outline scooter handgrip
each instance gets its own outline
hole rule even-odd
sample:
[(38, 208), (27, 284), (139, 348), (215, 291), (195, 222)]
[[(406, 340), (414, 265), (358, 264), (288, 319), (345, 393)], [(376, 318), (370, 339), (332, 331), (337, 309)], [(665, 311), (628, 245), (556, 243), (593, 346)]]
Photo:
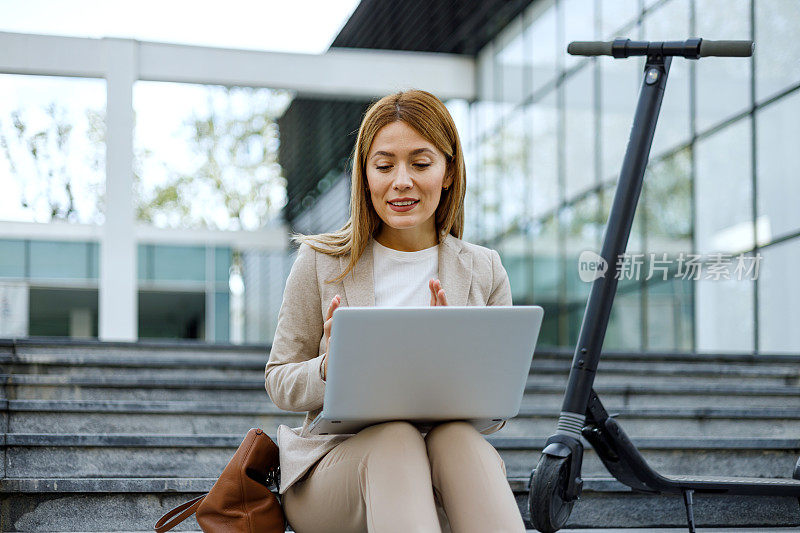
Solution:
[(591, 41), (574, 41), (569, 44), (567, 50), (569, 54), (574, 55), (585, 56), (612, 55), (612, 48), (613, 42)]
[(715, 41), (701, 40), (699, 54), (702, 57), (714, 56), (723, 57), (748, 57), (752, 56), (754, 48), (754, 42), (749, 40), (743, 41)]

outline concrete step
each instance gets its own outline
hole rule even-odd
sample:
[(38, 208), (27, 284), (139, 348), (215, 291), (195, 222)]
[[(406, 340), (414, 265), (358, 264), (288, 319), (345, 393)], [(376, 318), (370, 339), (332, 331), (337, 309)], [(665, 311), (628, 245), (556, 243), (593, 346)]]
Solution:
[[(45, 374), (89, 376), (136, 375), (143, 377), (183, 377), (188, 373), (197, 378), (238, 377), (261, 378), (269, 353), (230, 353), (226, 354), (164, 353), (157, 357), (147, 353), (141, 354), (133, 352), (122, 354), (93, 353), (63, 354), (59, 353), (7, 354), (0, 353), (0, 370), (7, 374)], [(706, 383), (710, 380), (720, 383), (744, 381), (754, 385), (800, 385), (800, 365), (781, 363), (694, 362), (653, 360), (641, 355), (640, 360), (620, 361), (601, 361), (597, 383), (627, 383), (645, 379), (649, 382), (676, 383)], [(531, 380), (552, 382), (554, 375), (566, 381), (571, 361), (548, 355), (536, 355), (531, 371)]]
[[(251, 427), (259, 427), (274, 433), (280, 423), (295, 427), (302, 425), (305, 414), (283, 411), (270, 402), (244, 403), (84, 400), (0, 400), (0, 407), (8, 410), (8, 433), (98, 433), (204, 434), (210, 432), (235, 434), (246, 431)], [(766, 435), (777, 438), (796, 438), (800, 433), (800, 409), (790, 408), (640, 408), (630, 407), (615, 411), (627, 434), (647, 436), (657, 431), (659, 435), (680, 436)], [(545, 436), (554, 433), (559, 410), (524, 407), (516, 418), (510, 420), (502, 430), (502, 436)]]
[[(0, 482), (0, 497), (4, 509), (8, 509), (3, 531), (74, 531), (79, 523), (82, 531), (150, 531), (160, 516), (172, 508), (207, 491), (213, 485), (215, 477), (202, 478), (33, 478), (5, 479)], [(685, 514), (681, 497), (674, 495), (646, 495), (634, 493), (616, 480), (606, 477), (586, 478), (581, 499), (574, 505), (568, 528), (598, 527), (643, 528), (667, 526), (685, 526)], [(721, 527), (733, 532), (732, 526), (754, 524), (789, 527), (800, 525), (800, 509), (795, 498), (739, 496), (695, 495), (695, 517), (699, 527)], [(517, 499), (526, 527), (530, 528), (527, 504), (528, 477), (509, 477), (509, 483)], [(200, 531), (193, 515), (178, 527), (177, 531)]]
[[(204, 477), (218, 474), (241, 442), (241, 434), (173, 435), (129, 434), (12, 434), (6, 434), (6, 476), (11, 477), (91, 477), (95, 476)], [(667, 474), (722, 475), (791, 477), (800, 449), (800, 439), (756, 438), (648, 437), (633, 437), (634, 442), (655, 469)], [(537, 461), (546, 437), (522, 437), (488, 436), (487, 440), (493, 444), (505, 461), (508, 474), (513, 477), (528, 476)], [(607, 475), (606, 469), (587, 444), (583, 471), (586, 476)]]
[[(111, 376), (105, 377), (13, 374), (0, 376), (6, 397), (12, 399), (89, 400), (173, 400), (182, 401), (257, 402), (270, 401), (266, 393), (263, 379), (197, 378), (147, 378), (136, 376)], [(732, 397), (738, 407), (776, 406), (800, 408), (800, 386), (721, 385), (711, 382), (704, 386), (676, 383), (603, 384), (599, 379), (595, 388), (609, 409), (628, 407), (730, 407)], [(563, 400), (564, 386), (558, 383), (532, 383), (527, 386), (522, 407), (559, 408)]]

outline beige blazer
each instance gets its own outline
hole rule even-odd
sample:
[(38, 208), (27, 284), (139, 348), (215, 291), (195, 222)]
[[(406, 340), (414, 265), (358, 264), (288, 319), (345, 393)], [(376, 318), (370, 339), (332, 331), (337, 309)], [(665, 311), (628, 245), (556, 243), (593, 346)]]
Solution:
[[(325, 280), (333, 279), (345, 270), (349, 256), (334, 257), (314, 250), (302, 243), (287, 280), (268, 362), (265, 369), (265, 389), (275, 405), (287, 411), (307, 413), (302, 427), (296, 428), (280, 425), (277, 432), (281, 470), (281, 495), (329, 451), (349, 437), (340, 435), (313, 436), (308, 433), (308, 426), (320, 412), (323, 405), (325, 382), (321, 379), (320, 366), (325, 348), (323, 333), (324, 318), (332, 298), (339, 293), (342, 306), (375, 306), (372, 247), (371, 239), (352, 271), (338, 283), (326, 284)], [(498, 253), (494, 250), (464, 241), (448, 234), (439, 245), (438, 274), (449, 305), (458, 306), (512, 305), (510, 283)], [(488, 434), (500, 429), (504, 422), (482, 432)]]

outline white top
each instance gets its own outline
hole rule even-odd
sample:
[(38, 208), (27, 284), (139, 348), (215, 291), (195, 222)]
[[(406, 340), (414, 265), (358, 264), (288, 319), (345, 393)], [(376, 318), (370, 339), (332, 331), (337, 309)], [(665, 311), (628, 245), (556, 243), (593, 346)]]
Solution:
[(429, 280), (438, 278), (438, 245), (414, 252), (399, 251), (383, 246), (373, 238), (373, 270), (375, 306), (380, 307), (396, 306), (400, 307), (415, 306), (419, 307), (430, 306), (431, 292), (429, 286)]

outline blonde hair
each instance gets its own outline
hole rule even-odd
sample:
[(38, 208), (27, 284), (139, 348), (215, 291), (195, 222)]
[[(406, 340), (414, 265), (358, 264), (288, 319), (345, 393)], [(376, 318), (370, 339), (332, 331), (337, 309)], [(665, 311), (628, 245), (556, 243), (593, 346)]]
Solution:
[(434, 217), (438, 243), (448, 233), (460, 239), (463, 232), (464, 216), (463, 207), (466, 188), (466, 175), (463, 151), (455, 124), (445, 105), (434, 94), (421, 90), (407, 90), (388, 95), (373, 103), (366, 112), (359, 129), (352, 157), (350, 217), (342, 228), (334, 232), (312, 235), (292, 233), (290, 239), (295, 245), (305, 243), (316, 251), (333, 256), (350, 255), (349, 264), (341, 275), (325, 283), (333, 283), (342, 279), (353, 269), (368, 243), (370, 237), (374, 237), (383, 222), (377, 214), (367, 193), (366, 160), (375, 137), (382, 127), (396, 121), (404, 121), (446, 156), (445, 183), (448, 177), (453, 178), (450, 186), (443, 191)]

